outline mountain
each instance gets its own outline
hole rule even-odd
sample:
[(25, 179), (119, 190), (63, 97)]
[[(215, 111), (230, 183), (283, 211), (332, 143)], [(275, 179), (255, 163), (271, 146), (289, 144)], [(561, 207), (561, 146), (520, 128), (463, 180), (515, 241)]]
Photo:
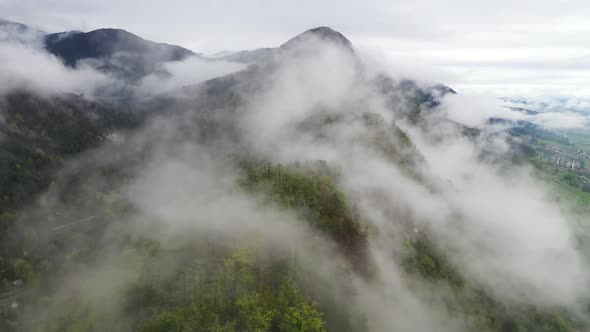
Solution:
[[(360, 73), (362, 69), (352, 43), (342, 34), (328, 27), (318, 27), (304, 32), (290, 39), (279, 47), (273, 48), (263, 48), (250, 51), (241, 51), (225, 56), (220, 59), (253, 65), (242, 71), (209, 80), (200, 84), (185, 87), (181, 93), (174, 92), (169, 96), (159, 96), (141, 106), (153, 110), (165, 108), (184, 109), (193, 110), (195, 114), (199, 114), (199, 120), (201, 124), (205, 123), (204, 110), (216, 110), (215, 117), (215, 123), (207, 123), (205, 132), (210, 132), (219, 125), (226, 129), (219, 132), (233, 132), (231, 123), (235, 118), (233, 114), (240, 111), (240, 106), (251, 96), (260, 93), (272, 85), (272, 81), (275, 71), (289, 61), (313, 58), (317, 55), (314, 51), (318, 49), (335, 48), (348, 58), (348, 65), (358, 67)], [(404, 117), (417, 118), (422, 111), (434, 109), (447, 94), (457, 94), (454, 90), (442, 84), (428, 85), (420, 85), (415, 81), (407, 79), (397, 80), (383, 72), (369, 83), (381, 93), (390, 108), (396, 108), (400, 104), (406, 104), (396, 113), (405, 112)], [(227, 112), (229, 116), (220, 116)], [(295, 63), (293, 69), (300, 65)]]
[[(523, 228), (514, 228), (509, 209), (493, 214), (499, 188), (510, 188), (501, 194), (521, 202), (516, 217), (542, 227), (545, 215), (527, 209), (529, 193), (534, 207), (540, 206), (538, 196), (526, 190), (532, 181), (505, 181), (510, 168), (487, 167), (498, 147), (495, 139), (488, 152), (484, 131), (465, 136), (437, 110), (444, 97), (457, 92), (442, 84), (429, 85), (366, 70), (351, 42), (340, 32), (321, 26), (296, 36), (277, 47), (235, 53), (224, 58), (251, 64), (244, 69), (160, 95), (126, 103), (71, 94), (43, 95), (24, 89), (0, 97), (0, 331), (28, 331), (308, 331), (312, 332), (451, 331), (578, 331), (588, 326), (576, 314), (587, 315), (586, 301), (573, 313), (560, 302), (539, 305), (562, 291), (572, 291), (553, 276), (526, 273), (570, 268), (569, 233), (563, 230), (558, 252), (528, 241)], [(94, 31), (53, 34), (46, 36), (44, 45), (74, 71), (87, 64), (131, 82), (159, 70), (163, 63), (199, 56), (181, 47), (147, 41), (123, 30), (103, 29)], [(420, 147), (436, 151), (425, 158)], [(471, 151), (483, 160), (472, 161)]]
[(181, 61), (191, 57), (199, 55), (183, 47), (164, 43), (159, 43), (147, 40), (121, 29), (100, 29), (88, 32), (73, 31), (50, 33), (30, 27), (24, 24), (0, 19), (0, 42), (15, 42), (46, 49), (50, 53), (61, 59), (66, 66), (76, 68), (82, 65), (87, 65), (107, 73), (114, 74), (117, 78), (131, 82), (136, 81), (147, 75), (157, 72), (165, 74), (162, 65), (167, 62)]
[[(389, 108), (399, 108), (398, 115), (406, 117), (411, 121), (415, 123), (419, 123), (422, 117), (424, 111), (428, 112), (440, 105), (442, 99), (449, 94), (456, 94), (457, 92), (451, 88), (443, 84), (427, 85), (419, 85), (416, 81), (408, 79), (396, 80), (386, 74), (380, 74), (371, 82), (382, 95)], [(399, 105), (406, 105), (400, 108)]]
[(48, 51), (63, 60), (66, 65), (74, 68), (83, 63), (90, 64), (102, 71), (113, 73), (122, 78), (135, 80), (154, 72), (159, 69), (163, 62), (180, 61), (192, 56), (198, 56), (194, 52), (179, 46), (155, 42), (147, 40), (121, 29), (99, 29), (88, 32), (73, 31), (49, 34), (44, 39), (45, 46)]
[(329, 44), (346, 49), (354, 53), (352, 43), (342, 34), (328, 27), (320, 27), (308, 30), (294, 37), (283, 44), (279, 47), (275, 48), (262, 48), (254, 50), (245, 50), (237, 52), (221, 57), (221, 59), (248, 64), (256, 64), (267, 63), (280, 57), (286, 53), (296, 50), (301, 51), (302, 46), (308, 45), (312, 40), (321, 42), (323, 44)]
[(311, 29), (304, 32), (289, 40), (285, 43), (280, 46), (280, 49), (286, 50), (295, 48), (300, 47), (304, 44), (309, 42), (310, 40), (314, 39), (323, 43), (331, 44), (353, 51), (352, 43), (343, 35), (339, 32), (332, 29), (328, 27), (320, 27)]

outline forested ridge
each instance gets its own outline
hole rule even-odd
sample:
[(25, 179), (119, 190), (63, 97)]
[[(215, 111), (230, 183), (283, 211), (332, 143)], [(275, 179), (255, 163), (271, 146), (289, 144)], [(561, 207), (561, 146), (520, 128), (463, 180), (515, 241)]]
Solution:
[[(104, 229), (100, 224), (123, 221), (128, 210), (117, 191), (89, 193), (78, 201), (81, 207), (92, 206), (87, 212), (99, 219), (73, 226), (56, 236), (50, 226), (26, 225), (27, 216), (15, 209), (48, 188), (49, 183), (56, 180), (57, 167), (76, 152), (74, 146), (90, 148), (99, 143), (107, 132), (117, 129), (114, 124), (88, 121), (86, 125), (97, 130), (90, 136), (76, 136), (75, 128), (88, 132), (86, 127), (69, 127), (73, 120), (55, 122), (46, 129), (40, 126), (41, 104), (34, 108), (19, 108), (25, 115), (10, 114), (7, 123), (11, 135), (29, 140), (4, 140), (12, 159), (3, 173), (2, 181), (12, 181), (14, 187), (29, 186), (21, 196), (14, 190), (2, 213), (3, 250), (2, 254), (3, 330), (76, 331), (132, 330), (147, 331), (360, 331), (367, 328), (362, 315), (356, 317), (328, 299), (314, 299), (313, 291), (318, 285), (309, 286), (304, 273), (297, 267), (297, 257), (288, 252), (279, 254), (270, 261), (255, 259), (263, 253), (257, 250), (256, 240), (248, 240), (231, 248), (204, 237), (183, 248), (165, 248), (154, 238), (129, 234), (119, 234), (115, 249), (121, 256), (122, 264), (131, 264), (134, 272), (116, 292), (124, 295), (121, 299), (104, 307), (72, 295), (66, 307), (60, 307), (59, 314), (31, 317), (26, 315), (31, 309), (52, 306), (52, 293), (63, 275), (92, 263), (94, 250), (105, 244), (99, 240)], [(288, 165), (242, 160), (237, 163), (237, 190), (255, 194), (261, 198), (261, 204), (277, 205), (292, 210), (313, 228), (335, 241), (349, 260), (350, 269), (368, 278), (372, 277), (371, 258), (367, 248), (372, 232), (335, 182), (339, 175), (327, 163), (319, 161)], [(507, 306), (496, 301), (484, 290), (466, 281), (427, 236), (407, 236), (407, 255), (401, 259), (406, 271), (434, 284), (447, 284), (453, 291), (446, 300), (448, 312), (466, 317), (474, 329), (493, 331), (573, 331), (578, 325), (558, 311), (548, 312), (529, 306)], [(43, 221), (55, 227), (77, 221), (48, 209)], [(99, 177), (119, 176), (103, 170), (94, 170)], [(39, 163), (38, 155), (51, 151), (46, 163)], [(19, 299), (19, 309), (8, 309), (12, 299)], [(124, 312), (129, 321), (118, 321), (119, 311)], [(33, 251), (29, 245), (35, 242), (42, 247)], [(29, 150), (31, 143), (39, 148)], [(39, 234), (42, 229), (50, 234)], [(15, 280), (24, 284), (15, 286)]]

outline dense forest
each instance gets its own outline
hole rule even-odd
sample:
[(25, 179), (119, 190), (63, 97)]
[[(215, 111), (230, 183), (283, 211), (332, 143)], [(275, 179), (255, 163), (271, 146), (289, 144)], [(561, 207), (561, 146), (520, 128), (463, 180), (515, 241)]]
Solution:
[[(35, 99), (23, 94), (7, 99), (6, 136), (2, 144), (3, 151), (7, 156), (2, 176), (4, 195), (2, 215), (2, 330), (77, 331), (131, 330), (148, 331), (361, 331), (367, 329), (366, 317), (342, 306), (328, 296), (315, 297), (317, 290), (330, 285), (318, 285), (298, 264), (297, 252), (278, 252), (269, 259), (256, 239), (236, 239), (235, 245), (230, 247), (204, 235), (198, 236), (186, 246), (167, 248), (156, 235), (135, 234), (130, 231), (109, 239), (122, 264), (130, 266), (132, 271), (114, 292), (120, 294), (112, 300), (79, 298), (75, 292), (57, 295), (63, 284), (63, 276), (92, 264), (103, 244), (107, 224), (122, 222), (132, 214), (133, 208), (117, 191), (118, 186), (103, 187), (97, 192), (79, 191), (86, 179), (102, 178), (104, 183), (125, 182), (128, 175), (113, 170), (113, 164), (95, 169), (72, 185), (71, 178), (58, 177), (58, 170), (72, 155), (97, 146), (113, 131), (132, 128), (142, 122), (127, 111), (99, 109), (101, 117), (89, 120), (86, 113), (99, 106), (73, 99), (68, 101)], [(311, 227), (334, 241), (348, 261), (341, 274), (358, 274), (367, 279), (376, 278), (368, 246), (373, 230), (361, 217), (355, 206), (338, 187), (339, 172), (323, 161), (282, 165), (234, 157), (237, 177), (235, 190), (260, 196), (260, 204), (279, 206), (293, 211)], [(454, 291), (443, 298), (448, 313), (464, 317), (472, 329), (492, 331), (573, 331), (581, 327), (559, 308), (549, 311), (528, 305), (507, 305), (497, 301), (484, 289), (465, 279), (426, 234), (413, 235), (409, 231), (405, 238), (406, 254), (399, 260), (408, 274), (434, 284), (444, 284)], [(33, 214), (19, 210), (51, 185), (61, 187), (63, 198), (76, 198), (68, 203), (79, 207), (75, 215), (60, 214), (48, 203)], [(68, 110), (67, 121), (52, 121)], [(59, 309), (44, 312), (46, 307)], [(399, 129), (395, 128), (391, 133), (398, 135)], [(68, 180), (62, 185), (54, 182)]]

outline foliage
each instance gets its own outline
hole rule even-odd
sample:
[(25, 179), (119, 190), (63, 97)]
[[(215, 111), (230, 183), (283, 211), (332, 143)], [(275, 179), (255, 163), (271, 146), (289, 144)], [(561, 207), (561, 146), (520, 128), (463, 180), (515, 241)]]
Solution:
[(325, 331), (324, 325), (321, 314), (309, 304), (304, 299), (294, 285), (287, 280), (283, 284), (280, 289), (278, 301), (279, 321), (279, 327), (280, 331), (291, 332), (304, 332), (302, 331), (318, 332)]
[[(265, 269), (251, 261), (250, 257), (243, 251), (236, 251), (222, 261), (211, 262), (211, 266), (196, 265), (189, 267), (172, 279), (161, 285), (153, 284), (149, 288), (167, 288), (172, 285), (186, 290), (177, 298), (169, 298), (152, 307), (157, 313), (141, 324), (141, 331), (157, 332), (162, 331), (232, 331), (236, 330), (253, 331), (325, 331), (322, 315), (308, 299), (302, 295), (288, 278), (276, 273), (277, 269), (271, 266)], [(211, 279), (205, 277), (199, 278), (199, 272), (202, 268), (204, 272), (218, 269), (219, 273)], [(133, 306), (145, 306), (146, 302), (133, 301)], [(194, 277), (186, 278), (186, 272)], [(194, 291), (185, 291), (190, 288)]]
[(265, 304), (261, 294), (253, 291), (251, 294), (241, 297), (237, 302), (239, 314), (244, 320), (247, 331), (253, 331), (258, 332), (267, 331), (270, 329), (273, 318), (276, 313), (275, 309), (270, 308), (268, 304)]
[(262, 164), (254, 162), (243, 162), (242, 167), (245, 174), (240, 183), (241, 187), (247, 190), (261, 193), (273, 203), (299, 212), (304, 220), (331, 237), (341, 246), (355, 267), (362, 272), (367, 272), (369, 262), (366, 256), (367, 236), (365, 229), (356, 210), (349, 207), (343, 194), (337, 188), (333, 178), (323, 162), (316, 164), (284, 166), (280, 164)]
[[(38, 98), (25, 93), (8, 96), (2, 103), (4, 121), (0, 123), (0, 233), (0, 306), (17, 302), (26, 307), (0, 313), (0, 331), (122, 331), (137, 330), (147, 332), (172, 331), (359, 331), (366, 329), (366, 323), (348, 324), (341, 304), (327, 297), (313, 298), (311, 288), (293, 273), (297, 268), (288, 254), (276, 254), (268, 261), (259, 260), (247, 250), (226, 247), (199, 239), (193, 244), (173, 249), (167, 248), (156, 240), (123, 231), (110, 237), (109, 248), (121, 259), (128, 273), (125, 285), (112, 290), (118, 299), (101, 303), (87, 303), (74, 291), (64, 299), (59, 290), (63, 276), (97, 262), (106, 220), (115, 223), (120, 222), (131, 208), (113, 187), (128, 176), (123, 166), (113, 165), (81, 171), (62, 180), (56, 176), (66, 160), (102, 144), (112, 132), (135, 127), (142, 121), (137, 115), (86, 101), (78, 97)], [(240, 189), (263, 197), (263, 204), (274, 204), (294, 211), (312, 227), (334, 240), (350, 261), (354, 271), (345, 270), (343, 274), (359, 273), (368, 279), (371, 269), (367, 230), (354, 206), (337, 187), (338, 175), (323, 162), (288, 165), (243, 161), (241, 167)], [(471, 283), (431, 239), (419, 236), (408, 241), (408, 254), (402, 264), (408, 273), (437, 286), (450, 286), (450, 292), (442, 295), (448, 311), (455, 317), (465, 317), (471, 331), (573, 331), (581, 327), (559, 308), (540, 308), (530, 305), (501, 303), (488, 290)], [(365, 113), (361, 119), (372, 132), (367, 143), (392, 161), (408, 168), (420, 159), (407, 136), (396, 127), (385, 127), (381, 117)], [(57, 183), (64, 188), (59, 198), (86, 214), (80, 217), (59, 214), (49, 205), (32, 212), (20, 209), (38, 198), (39, 194)], [(575, 186), (578, 180), (574, 175), (557, 170), (547, 169), (560, 185)], [(89, 216), (97, 216), (94, 222), (81, 224), (57, 233), (54, 228), (75, 223)], [(415, 105), (416, 117), (422, 104), (436, 101), (424, 95)], [(528, 157), (547, 167), (533, 151), (527, 149)], [(32, 307), (45, 314), (38, 317), (27, 316)], [(99, 187), (90, 181), (99, 177), (103, 186)], [(16, 279), (25, 282), (22, 287), (13, 286)]]
[(146, 321), (142, 323), (140, 330), (142, 332), (181, 332), (185, 330), (183, 326), (183, 314), (179, 311), (163, 311), (151, 319)]
[(411, 274), (418, 275), (432, 282), (445, 282), (453, 288), (453, 293), (444, 295), (444, 300), (450, 313), (454, 316), (464, 316), (470, 328), (479, 331), (517, 332), (532, 331), (558, 331), (563, 332), (576, 330), (581, 325), (570, 318), (563, 310), (556, 309), (539, 308), (534, 305), (516, 304), (507, 305), (496, 300), (484, 289), (466, 280), (452, 263), (448, 261), (439, 248), (425, 234), (409, 241), (410, 252), (404, 260), (403, 267)]
[(136, 128), (142, 121), (140, 114), (105, 106), (74, 95), (64, 95), (57, 97), (39, 97), (27, 92), (14, 92), (0, 99), (0, 107), (3, 111), (3, 121), (0, 121), (0, 177), (0, 212), (13, 211), (27, 203), (34, 197), (47, 188), (55, 176), (55, 172), (64, 164), (64, 159), (100, 145), (108, 139), (108, 135), (115, 131)]
[(30, 263), (24, 260), (25, 259), (23, 259), (18, 258), (14, 264), (14, 270), (16, 278), (20, 279), (24, 281), (28, 284), (29, 284), (35, 280), (35, 275), (33, 267)]

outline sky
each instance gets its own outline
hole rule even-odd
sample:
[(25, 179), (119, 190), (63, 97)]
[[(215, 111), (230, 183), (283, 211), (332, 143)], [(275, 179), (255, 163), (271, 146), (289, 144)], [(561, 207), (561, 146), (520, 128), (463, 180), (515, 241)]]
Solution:
[(387, 55), (392, 68), (404, 75), (416, 75), (432, 81), (441, 81), (462, 92), (489, 93), (499, 96), (563, 96), (590, 97), (590, 23), (587, 19), (590, 13), (590, 1), (580, 0), (458, 0), (450, 1), (428, 0), (369, 1), (335, 0), (316, 1), (312, 0), (169, 0), (165, 2), (153, 0), (101, 0), (0, 0), (0, 17), (20, 22), (52, 32), (72, 29), (86, 31), (103, 27), (115, 27), (122, 28), (148, 39), (181, 45), (200, 53), (213, 53), (224, 50), (237, 50), (277, 46), (299, 33), (316, 26), (329, 26), (341, 32), (351, 40), (356, 47), (374, 53)]

